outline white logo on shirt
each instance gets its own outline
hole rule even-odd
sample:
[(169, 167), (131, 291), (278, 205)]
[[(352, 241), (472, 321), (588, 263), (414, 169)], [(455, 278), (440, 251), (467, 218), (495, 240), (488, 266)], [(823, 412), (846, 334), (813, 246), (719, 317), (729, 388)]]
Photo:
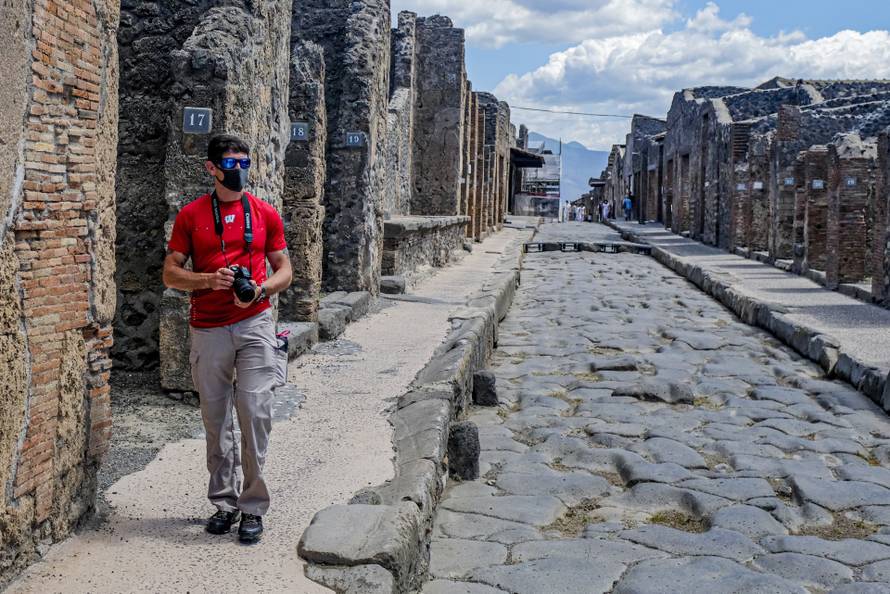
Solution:
[(235, 214), (225, 215), (225, 223), (230, 224), (234, 222), (235, 220)]

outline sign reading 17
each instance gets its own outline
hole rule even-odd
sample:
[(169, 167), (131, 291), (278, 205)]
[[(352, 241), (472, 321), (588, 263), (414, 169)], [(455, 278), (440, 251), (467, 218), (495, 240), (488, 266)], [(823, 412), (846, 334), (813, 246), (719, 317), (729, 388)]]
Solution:
[(212, 128), (212, 108), (185, 107), (183, 114), (183, 125), (182, 129), (184, 134), (209, 134)]

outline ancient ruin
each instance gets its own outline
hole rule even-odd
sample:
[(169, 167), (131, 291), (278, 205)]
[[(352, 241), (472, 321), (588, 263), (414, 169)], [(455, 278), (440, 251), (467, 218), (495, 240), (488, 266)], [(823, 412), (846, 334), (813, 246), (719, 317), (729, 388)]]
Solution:
[(829, 81), (774, 78), (753, 89), (734, 87), (698, 87), (677, 92), (665, 121), (635, 115), (625, 144), (613, 146), (607, 169), (601, 174), (602, 195), (616, 205), (628, 194), (634, 202), (634, 220), (659, 222), (672, 231), (733, 252), (746, 254), (811, 277), (825, 285), (885, 303), (883, 241), (887, 231), (886, 190), (881, 187), (882, 160), (877, 140), (890, 123), (890, 84), (886, 81)]
[(0, 179), (3, 260), (0, 339), (0, 392), (8, 403), (0, 431), (5, 485), (1, 579), (6, 581), (36, 556), (38, 545), (60, 539), (91, 514), (95, 497), (95, 477), (111, 432), (109, 376), (113, 361), (119, 370), (159, 368), (162, 388), (180, 393), (193, 391), (189, 371), (188, 294), (162, 288), (161, 269), (172, 222), (182, 206), (208, 190), (203, 164), (210, 135), (225, 131), (243, 136), (254, 149), (250, 190), (282, 212), (296, 281), (278, 300), (278, 318), (301, 327), (301, 348), (341, 332), (345, 323), (363, 314), (382, 285), (404, 287), (422, 267), (445, 265), (502, 224), (508, 200), (511, 149), (516, 143), (508, 105), (489, 94), (474, 91), (466, 75), (463, 32), (446, 17), (401, 13), (393, 29), (387, 0), (268, 0), (171, 2), (95, 0), (15, 0), (4, 5), (0, 23), (9, 45), (4, 66), (2, 141), (11, 158)]

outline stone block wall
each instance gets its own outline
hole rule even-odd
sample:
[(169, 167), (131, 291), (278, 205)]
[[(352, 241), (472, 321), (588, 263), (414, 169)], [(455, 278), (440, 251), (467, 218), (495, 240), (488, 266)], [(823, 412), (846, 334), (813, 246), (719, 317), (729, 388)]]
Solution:
[[(214, 134), (225, 132), (236, 134), (249, 144), (253, 163), (248, 190), (280, 210), (284, 178), (284, 151), (288, 141), (289, 63), (284, 57), (290, 55), (290, 3), (275, 0), (247, 1), (208, 9), (182, 48), (171, 53), (171, 66), (175, 92), (171, 98), (168, 114), (168, 138), (164, 171), (164, 196), (169, 210), (165, 233), (168, 239), (176, 215), (184, 206), (213, 187), (204, 168), (208, 140)], [(193, 391), (189, 364), (188, 295), (182, 292), (167, 288), (161, 303), (160, 338), (162, 388), (175, 391)], [(210, 135), (182, 134), (182, 114), (186, 105), (213, 108), (213, 129)]]
[(281, 212), (294, 273), (292, 285), (279, 296), (279, 318), (288, 321), (317, 321), (322, 277), (322, 259), (325, 173), (326, 169), (327, 119), (324, 87), (325, 67), (322, 48), (312, 42), (296, 41), (291, 47), (291, 56), (288, 111), (292, 122), (304, 122), (308, 124), (308, 138), (304, 141), (291, 141), (285, 152), (285, 170)]
[(451, 20), (443, 15), (417, 19), (417, 44), (418, 48), (416, 126), (414, 142), (414, 184), (411, 207), (412, 214), (445, 216), (460, 214), (462, 161), (462, 143), (464, 132), (464, 118), (466, 82), (464, 30), (453, 27)]
[(477, 212), (472, 222), (474, 232), (473, 237), (480, 242), (486, 234), (488, 227), (489, 195), (489, 185), (485, 141), (487, 133), (485, 111), (485, 100), (478, 92), (473, 92), (473, 103), (475, 107), (474, 146), (474, 172), (476, 187), (476, 200)]
[(873, 185), (875, 145), (862, 143), (858, 135), (852, 135), (828, 146), (828, 206), (826, 271), (827, 285), (835, 289), (839, 283), (853, 283), (863, 281), (868, 273), (869, 247), (864, 239), (868, 236), (869, 223), (867, 213), (869, 195)]
[(770, 209), (768, 188), (770, 184), (769, 176), (770, 172), (768, 155), (765, 153), (768, 149), (764, 142), (753, 143), (748, 158), (748, 172), (750, 180), (748, 184), (748, 190), (751, 212), (751, 219), (749, 240), (747, 244), (750, 249), (758, 251), (768, 251), (769, 245), (770, 219)]
[[(293, 36), (297, 39), (314, 42), (322, 48), (325, 58), (325, 94), (327, 121), (326, 177), (324, 195), (325, 216), (324, 227), (323, 290), (378, 291), (383, 233), (383, 197), (387, 192), (387, 125), (390, 88), (390, 12), (387, 0), (301, 0), (293, 12)], [(359, 133), (365, 137), (362, 146), (347, 146), (347, 133)]]
[(6, 166), (0, 169), (0, 372), (0, 396), (5, 404), (0, 426), (0, 479), (5, 486), (0, 518), (0, 585), (4, 585), (25, 565), (37, 557), (38, 546), (64, 538), (90, 514), (95, 504), (97, 468), (108, 445), (111, 428), (109, 385), (114, 307), (115, 178), (118, 117), (117, 3), (109, 0), (8, 0), (0, 11), (0, 27), (5, 43), (0, 94), (4, 107), (0, 120), (0, 138), (6, 149)]
[(191, 2), (123, 2), (117, 38), (121, 63), (119, 126), (116, 190), (117, 199), (116, 250), (117, 266), (115, 276), (118, 306), (114, 324), (115, 339), (112, 351), (116, 366), (126, 369), (152, 368), (158, 364), (158, 336), (160, 305), (163, 288), (161, 272), (165, 255), (164, 224), (169, 216), (163, 193), (170, 104), (174, 88), (170, 56), (173, 51), (182, 47), (207, 9), (214, 5), (213, 0), (196, 0)]
[(407, 215), (411, 210), (411, 198), (413, 189), (414, 137), (417, 74), (416, 14), (409, 12), (401, 12), (398, 17), (398, 28), (392, 30), (391, 75), (391, 89), (387, 114), (386, 138), (387, 142), (387, 153), (385, 158), (388, 168), (387, 177), (389, 181), (385, 186), (385, 193), (383, 199), (384, 216)]

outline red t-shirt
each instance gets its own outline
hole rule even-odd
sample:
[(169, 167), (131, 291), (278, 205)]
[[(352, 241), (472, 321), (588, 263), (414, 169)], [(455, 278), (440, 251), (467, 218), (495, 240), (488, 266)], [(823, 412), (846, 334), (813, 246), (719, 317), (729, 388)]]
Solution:
[[(244, 233), (244, 212), (240, 200), (219, 203), (226, 251), (224, 256), (221, 249), (220, 239), (215, 233), (210, 194), (206, 194), (182, 208), (176, 218), (168, 248), (191, 257), (194, 271), (204, 273), (213, 272), (228, 265), (240, 265), (252, 270), (252, 278), (259, 285), (266, 280), (266, 253), (282, 250), (286, 248), (282, 219), (273, 206), (245, 192), (253, 219), (253, 239), (250, 259), (245, 248)], [(270, 308), (269, 299), (264, 299), (244, 309), (235, 306), (233, 291), (204, 289), (191, 292), (190, 324), (198, 329), (225, 326), (241, 321)]]

